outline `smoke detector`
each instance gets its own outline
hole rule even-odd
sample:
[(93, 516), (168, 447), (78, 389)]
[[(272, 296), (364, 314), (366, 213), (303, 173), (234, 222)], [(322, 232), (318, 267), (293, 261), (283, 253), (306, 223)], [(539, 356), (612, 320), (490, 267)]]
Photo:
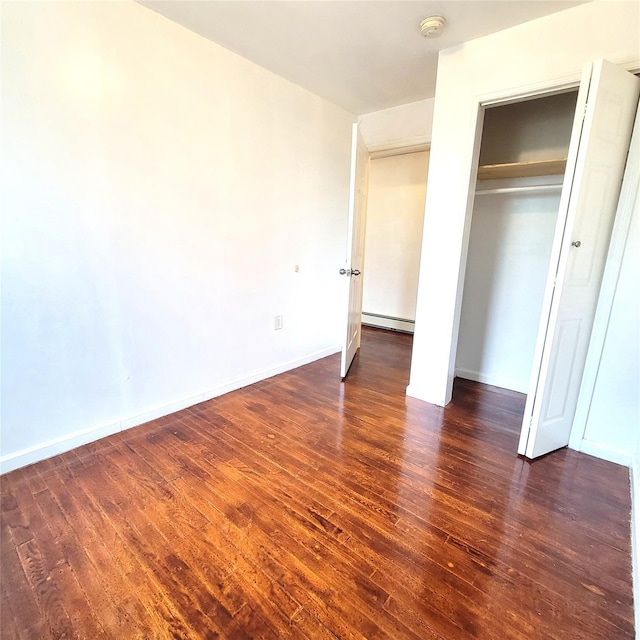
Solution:
[(439, 37), (444, 27), (446, 20), (441, 16), (431, 16), (424, 19), (420, 22), (420, 32), (424, 37), (431, 38)]

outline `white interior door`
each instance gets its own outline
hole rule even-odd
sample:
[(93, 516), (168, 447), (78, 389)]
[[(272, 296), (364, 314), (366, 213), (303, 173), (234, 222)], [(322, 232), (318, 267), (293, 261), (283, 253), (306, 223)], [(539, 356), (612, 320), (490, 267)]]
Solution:
[(529, 392), (527, 399), (518, 453), (533, 458), (568, 445), (570, 436), (603, 272), (640, 89), (640, 79), (606, 61), (595, 62), (583, 79), (580, 90), (560, 206), (556, 234)]
[(345, 265), (339, 272), (345, 277), (346, 298), (348, 298), (346, 323), (343, 343), (341, 365), (341, 377), (344, 379), (360, 345), (361, 333), (362, 299), (367, 188), (369, 156), (365, 143), (358, 129), (358, 125), (354, 123), (352, 134), (352, 148), (347, 247)]

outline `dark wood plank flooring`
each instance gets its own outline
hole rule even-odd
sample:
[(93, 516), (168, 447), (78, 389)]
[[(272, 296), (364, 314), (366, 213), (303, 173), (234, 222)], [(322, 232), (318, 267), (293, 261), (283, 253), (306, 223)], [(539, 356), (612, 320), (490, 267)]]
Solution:
[(2, 476), (2, 638), (378, 638), (409, 639), (508, 638), (620, 639), (634, 636), (630, 562), (628, 470), (566, 449), (531, 463), (515, 456), (524, 397), (479, 384), (457, 381), (453, 404), (443, 409), (405, 397), (411, 337), (365, 328), (362, 348), (345, 383), (339, 381), (339, 356), (329, 358), (9, 474)]

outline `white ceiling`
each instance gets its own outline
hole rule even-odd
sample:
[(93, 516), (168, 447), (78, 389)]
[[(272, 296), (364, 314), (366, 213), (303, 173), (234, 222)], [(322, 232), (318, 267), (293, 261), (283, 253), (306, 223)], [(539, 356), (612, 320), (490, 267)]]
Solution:
[[(445, 0), (437, 1), (399, 0), (140, 0), (141, 4), (240, 55), (358, 115), (434, 96), (438, 51), (496, 31), (580, 4), (586, 0)], [(419, 22), (429, 15), (442, 15), (448, 20), (444, 32), (436, 39), (423, 38), (419, 32)]]

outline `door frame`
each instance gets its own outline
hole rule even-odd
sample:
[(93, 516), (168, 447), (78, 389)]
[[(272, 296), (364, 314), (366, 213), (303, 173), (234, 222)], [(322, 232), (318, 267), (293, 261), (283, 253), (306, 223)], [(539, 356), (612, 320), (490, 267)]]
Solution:
[[(369, 146), (363, 136), (363, 140), (366, 148), (368, 164), (375, 159), (421, 152), (426, 151), (430, 151), (431, 145), (430, 133), (427, 137), (421, 135), (403, 139), (399, 144), (397, 140), (389, 143), (380, 144), (373, 146)], [(354, 124), (358, 131), (361, 131), (361, 117)], [(366, 253), (366, 232), (363, 239), (363, 253)], [(344, 382), (348, 374), (350, 363), (341, 379)], [(368, 202), (369, 190), (369, 186), (367, 183), (366, 197)], [(355, 161), (351, 171), (355, 174)], [(341, 361), (341, 374), (345, 364)], [(351, 207), (351, 197), (356, 195), (350, 193), (350, 209)], [(348, 309), (349, 304), (349, 300), (347, 296), (346, 304)], [(347, 238), (348, 245), (351, 238)], [(348, 264), (344, 268), (351, 268)], [(345, 349), (343, 345), (343, 359)], [(360, 322), (362, 326), (362, 317)]]
[[(456, 294), (456, 312), (454, 318), (453, 336), (448, 379), (447, 398), (451, 397), (459, 339), (459, 331), (471, 229), (475, 201), (477, 177), (484, 122), (484, 113), (487, 108), (519, 103), (578, 90), (583, 76), (582, 70), (578, 75), (561, 81), (540, 83), (534, 86), (528, 85), (524, 87), (503, 90), (477, 97), (475, 105), (476, 116), (472, 168), (467, 197), (467, 205), (458, 282)], [(561, 246), (558, 219), (556, 219), (550, 258), (546, 266), (545, 277), (547, 277), (552, 263), (557, 263)], [(538, 334), (543, 321), (543, 312), (547, 312), (546, 322), (548, 322), (551, 304), (548, 288), (545, 285), (545, 292), (540, 310), (541, 314), (538, 329)], [(530, 364), (532, 371), (534, 362)], [(536, 346), (538, 341), (536, 336)]]
[[(424, 142), (424, 136), (417, 136), (413, 138), (405, 139), (401, 145), (394, 143), (383, 145), (377, 145), (374, 150), (369, 149), (369, 161), (386, 158), (425, 152), (430, 153), (431, 147), (431, 141)], [(399, 326), (391, 327), (378, 326), (377, 328), (393, 330), (413, 334), (413, 328), (410, 330), (402, 326), (403, 322), (409, 322), (399, 318), (394, 318), (387, 316), (378, 316), (394, 323)], [(369, 182), (367, 197), (367, 202), (369, 205)], [(365, 258), (366, 256), (366, 232), (365, 234)], [(421, 267), (418, 263), (418, 276)], [(420, 245), (422, 245), (422, 235), (420, 238)], [(424, 221), (424, 205), (423, 207), (423, 223)], [(427, 190), (428, 188), (428, 174), (427, 176)], [(367, 285), (363, 283), (363, 289)], [(377, 326), (370, 324), (366, 326)], [(366, 277), (364, 281), (366, 284)]]

